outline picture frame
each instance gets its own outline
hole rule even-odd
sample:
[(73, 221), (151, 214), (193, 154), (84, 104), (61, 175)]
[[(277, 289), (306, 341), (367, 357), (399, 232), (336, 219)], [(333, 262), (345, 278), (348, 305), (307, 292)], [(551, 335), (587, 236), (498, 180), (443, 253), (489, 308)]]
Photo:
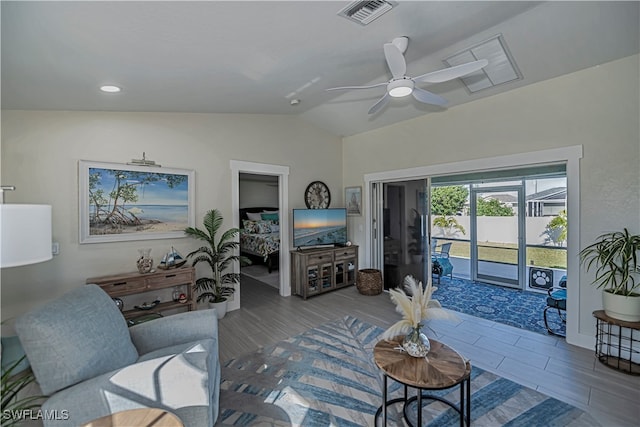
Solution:
[(362, 186), (355, 186), (353, 187), (345, 187), (345, 205), (347, 209), (347, 216), (362, 216)]
[(195, 172), (191, 170), (168, 168), (157, 166), (142, 166), (80, 160), (78, 165), (79, 199), (79, 244), (141, 240), (178, 238), (186, 237), (183, 229), (195, 226)]

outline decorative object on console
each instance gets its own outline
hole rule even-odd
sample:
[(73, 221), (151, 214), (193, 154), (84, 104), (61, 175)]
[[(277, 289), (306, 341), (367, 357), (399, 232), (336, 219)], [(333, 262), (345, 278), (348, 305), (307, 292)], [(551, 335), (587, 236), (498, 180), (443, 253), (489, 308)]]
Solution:
[(592, 284), (598, 288), (602, 288), (603, 306), (605, 313), (612, 318), (629, 322), (640, 322), (640, 294), (636, 290), (640, 288), (640, 235), (632, 235), (626, 227), (625, 230), (607, 233), (600, 235), (595, 242), (583, 249), (580, 253), (581, 261), (588, 271), (594, 266), (596, 270), (596, 276)]
[(158, 299), (150, 303), (145, 302), (140, 305), (137, 305), (133, 307), (139, 310), (150, 310), (154, 308), (159, 305), (161, 301)]
[[(79, 240), (80, 244), (89, 243), (184, 237), (183, 228), (195, 225), (194, 201), (195, 197), (195, 172), (190, 170), (163, 168), (156, 166), (125, 165), (114, 163), (79, 161), (79, 207), (80, 211), (79, 232)], [(159, 199), (163, 200), (163, 204), (156, 203)]]
[(145, 248), (143, 249), (138, 249), (139, 256), (136, 262), (137, 270), (138, 268), (139, 273), (144, 274), (152, 272), (153, 260), (150, 255), (151, 249), (149, 248)]
[(217, 235), (223, 223), (223, 217), (216, 208), (206, 213), (203, 220), (204, 230), (188, 226), (184, 231), (186, 235), (204, 241), (205, 245), (187, 255), (187, 259), (192, 259), (192, 267), (202, 262), (209, 265), (213, 277), (201, 277), (197, 279), (193, 289), (199, 292), (197, 302), (206, 301), (210, 304), (219, 304), (216, 308), (220, 320), (226, 313), (226, 306), (227, 300), (235, 291), (234, 285), (238, 284), (240, 280), (240, 274), (233, 270), (237, 261), (242, 265), (249, 265), (251, 260), (241, 255), (232, 254), (239, 246), (239, 242), (235, 238), (239, 233), (238, 228), (232, 228), (223, 232), (218, 240)]
[(383, 333), (383, 339), (389, 339), (398, 335), (406, 334), (403, 344), (403, 350), (413, 357), (423, 357), (428, 353), (430, 345), (426, 336), (419, 331), (425, 319), (445, 319), (459, 321), (456, 315), (443, 309), (438, 301), (430, 298), (432, 294), (437, 288), (432, 286), (431, 278), (428, 279), (427, 286), (423, 287), (422, 283), (410, 275), (405, 277), (404, 282), (405, 290), (396, 288), (389, 291), (391, 299), (396, 304), (396, 311), (402, 314), (402, 319), (394, 324)]
[(161, 268), (159, 269), (167, 270), (172, 268), (176, 268), (180, 267), (186, 263), (186, 259), (182, 257), (182, 255), (172, 246), (170, 251), (165, 254), (157, 268)]
[(124, 303), (122, 299), (115, 297), (117, 298), (112, 298), (114, 302), (121, 312), (124, 310)]
[(331, 200), (331, 196), (330, 191), (328, 187), (324, 182), (320, 181), (312, 181), (307, 187), (304, 194), (305, 203), (308, 209), (325, 209), (329, 207)]

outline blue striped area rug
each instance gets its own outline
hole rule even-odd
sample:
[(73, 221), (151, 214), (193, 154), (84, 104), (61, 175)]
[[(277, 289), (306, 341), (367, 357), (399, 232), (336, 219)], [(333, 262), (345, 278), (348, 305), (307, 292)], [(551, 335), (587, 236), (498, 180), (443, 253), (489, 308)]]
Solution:
[[(373, 360), (373, 348), (384, 330), (352, 317), (345, 318), (318, 326), (303, 333), (252, 353), (229, 361), (222, 368), (220, 414), (217, 426), (374, 426), (374, 415), (382, 400), (382, 375)], [(590, 415), (579, 409), (486, 371), (472, 367), (472, 425), (480, 427), (507, 426), (570, 426), (600, 426)], [(459, 420), (457, 412), (437, 401), (423, 402), (423, 424), (433, 426), (458, 426)], [(401, 403), (389, 408), (390, 426), (405, 426), (401, 413)], [(440, 395), (454, 402), (458, 401), (460, 391), (456, 388), (440, 391)], [(389, 398), (400, 397), (404, 387), (390, 380)], [(416, 405), (407, 411), (414, 414)]]

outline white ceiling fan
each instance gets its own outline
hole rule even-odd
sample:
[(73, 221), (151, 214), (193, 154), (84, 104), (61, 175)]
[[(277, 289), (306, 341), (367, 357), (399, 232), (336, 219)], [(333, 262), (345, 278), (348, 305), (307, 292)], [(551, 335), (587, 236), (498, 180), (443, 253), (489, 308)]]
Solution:
[(373, 114), (383, 108), (389, 101), (391, 97), (403, 97), (412, 94), (416, 100), (422, 103), (443, 106), (448, 102), (445, 98), (416, 86), (416, 83), (439, 83), (455, 79), (469, 74), (479, 70), (489, 64), (486, 59), (471, 62), (440, 70), (427, 73), (413, 78), (405, 75), (406, 71), (406, 62), (403, 54), (406, 50), (408, 45), (409, 37), (397, 37), (390, 43), (384, 43), (384, 54), (393, 78), (387, 82), (364, 86), (349, 86), (329, 88), (328, 91), (335, 90), (368, 89), (387, 85), (387, 93), (370, 108), (368, 113)]

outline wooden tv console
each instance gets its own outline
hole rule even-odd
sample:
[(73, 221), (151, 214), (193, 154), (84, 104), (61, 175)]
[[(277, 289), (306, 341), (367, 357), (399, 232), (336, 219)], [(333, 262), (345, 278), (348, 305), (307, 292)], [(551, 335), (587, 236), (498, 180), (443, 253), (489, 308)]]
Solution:
[(294, 294), (305, 298), (355, 284), (358, 267), (358, 246), (346, 246), (344, 247), (334, 247), (296, 250), (291, 250), (291, 275)]

